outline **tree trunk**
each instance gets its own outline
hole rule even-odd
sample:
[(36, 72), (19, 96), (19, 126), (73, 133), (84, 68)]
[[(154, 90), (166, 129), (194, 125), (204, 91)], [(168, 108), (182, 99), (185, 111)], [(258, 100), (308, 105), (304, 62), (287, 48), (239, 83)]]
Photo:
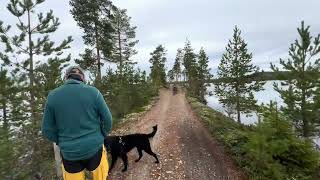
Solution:
[[(28, 31), (29, 51), (29, 62), (30, 66), (29, 73), (30, 83), (29, 87), (30, 97), (31, 115), (31, 119), (33, 128), (31, 131), (33, 131), (32, 133), (33, 137), (31, 137), (35, 142), (38, 134), (37, 121), (36, 107), (35, 100), (34, 80), (34, 75), (33, 58), (33, 54), (32, 49), (33, 51), (32, 42), (32, 34), (31, 27), (30, 10), (27, 11), (28, 17)], [(38, 163), (34, 162), (38, 157), (37, 158), (38, 147), (37, 143), (35, 143), (31, 146), (33, 146), (33, 151), (32, 155), (33, 167), (32, 171), (34, 175), (37, 173), (38, 173), (39, 169)]]
[(306, 112), (305, 103), (306, 105), (305, 95), (305, 91), (303, 88), (302, 93), (302, 99), (301, 108), (302, 114), (303, 130), (303, 137), (308, 138), (310, 137), (309, 126), (308, 119), (307, 121), (305, 110)]
[[(5, 94), (1, 94), (4, 96), (0, 96), (3, 98), (0, 99), (2, 102), (3, 119), (3, 126), (6, 131), (8, 128), (7, 112), (7, 105), (6, 98), (8, 97), (4, 97), (7, 95)], [(4, 88), (3, 86), (4, 92), (8, 91), (6, 89), (6, 84), (4, 84)], [(2, 72), (2, 68), (1, 66), (1, 70)]]
[(5, 100), (2, 105), (3, 117), (3, 127), (6, 131), (8, 129), (9, 125), (8, 126), (7, 112), (7, 107), (6, 109), (7, 106)]
[(257, 112), (258, 122), (258, 124), (261, 124), (261, 114), (260, 116)]
[[(236, 104), (237, 116), (237, 120), (239, 124), (241, 124), (240, 109), (240, 100), (239, 85), (239, 78), (242, 78), (240, 77), (239, 76), (239, 70), (237, 70), (236, 85)], [(236, 52), (235, 57), (236, 59), (234, 60), (238, 61), (238, 49), (236, 44), (235, 47), (235, 54)]]
[[(303, 137), (308, 138), (310, 137), (309, 126), (309, 125), (306, 115), (307, 117), (306, 110), (306, 89), (304, 84), (303, 83), (305, 82), (302, 82), (302, 96), (301, 109), (302, 113), (301, 111), (302, 118), (303, 128)], [(305, 62), (303, 60), (302, 75), (302, 81), (304, 81), (305, 66)]]
[(31, 115), (31, 119), (35, 124), (36, 118), (35, 120), (36, 114), (35, 102), (34, 87), (34, 75), (33, 58), (33, 54), (32, 49), (33, 51), (32, 42), (32, 34), (31, 29), (30, 16), (30, 12), (28, 9), (28, 29), (29, 47), (29, 61), (30, 67), (29, 71), (30, 85), (29, 89), (30, 93), (30, 97)]
[(239, 124), (241, 124), (240, 109), (240, 100), (238, 99), (240, 99), (239, 95), (240, 97), (239, 92), (239, 88), (237, 84), (236, 86), (236, 93), (237, 95), (236, 100), (236, 104), (237, 116), (237, 120)]
[(96, 47), (97, 58), (98, 68), (97, 76), (96, 80), (97, 84), (100, 84), (101, 80), (101, 59), (100, 54), (99, 39), (98, 28), (96, 24), (95, 25), (95, 31)]
[(121, 38), (121, 34), (119, 24), (118, 26), (118, 39), (119, 53), (119, 60), (120, 68), (119, 66), (120, 70), (119, 68), (120, 74), (120, 80), (122, 83), (123, 64), (122, 53)]
[(241, 124), (241, 120), (240, 113), (239, 101), (237, 101), (237, 120), (239, 124)]
[(306, 88), (304, 82), (305, 84), (305, 65), (306, 55), (306, 51), (304, 50), (303, 54), (302, 71), (302, 75), (301, 79), (302, 83), (302, 96), (301, 109), (302, 123), (303, 133), (303, 137), (308, 138), (310, 137), (310, 133), (309, 124), (307, 117), (306, 108)]

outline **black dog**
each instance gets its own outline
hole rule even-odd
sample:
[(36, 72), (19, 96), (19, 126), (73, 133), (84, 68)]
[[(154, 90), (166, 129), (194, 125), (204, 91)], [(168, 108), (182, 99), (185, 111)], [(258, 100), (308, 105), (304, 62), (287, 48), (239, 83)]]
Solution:
[(104, 141), (104, 143), (107, 148), (107, 150), (111, 152), (112, 160), (111, 165), (109, 169), (110, 172), (112, 168), (113, 168), (118, 157), (122, 159), (124, 164), (124, 168), (122, 172), (126, 171), (128, 166), (128, 160), (127, 153), (135, 147), (136, 147), (139, 154), (139, 158), (134, 161), (137, 162), (141, 159), (143, 155), (142, 151), (144, 150), (147, 153), (151, 155), (156, 159), (155, 163), (159, 163), (157, 156), (151, 149), (149, 138), (151, 138), (156, 134), (157, 130), (157, 125), (153, 126), (153, 130), (154, 131), (149, 134), (134, 134), (122, 136), (107, 136)]

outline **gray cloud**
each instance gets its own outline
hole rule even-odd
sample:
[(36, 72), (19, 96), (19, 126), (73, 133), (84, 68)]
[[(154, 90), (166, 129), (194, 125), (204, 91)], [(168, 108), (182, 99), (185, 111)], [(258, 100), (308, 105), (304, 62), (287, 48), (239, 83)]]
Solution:
[[(220, 58), (228, 41), (232, 36), (234, 26), (237, 25), (242, 31), (242, 35), (248, 44), (249, 51), (253, 53), (254, 64), (258, 65), (265, 70), (269, 69), (270, 62), (278, 62), (280, 58), (285, 58), (290, 44), (298, 37), (296, 29), (300, 24), (301, 20), (305, 20), (306, 24), (311, 25), (311, 31), (313, 35), (320, 33), (320, 29), (318, 8), (320, 5), (320, 0), (307, 0), (303, 1), (295, 0), (280, 0), (282, 1), (271, 0), (201, 0), (114, 0), (114, 3), (120, 7), (128, 9), (128, 13), (132, 18), (132, 23), (138, 27), (137, 32), (137, 38), (140, 42), (137, 46), (138, 53), (134, 58), (140, 68), (144, 70), (148, 70), (150, 65), (148, 61), (150, 57), (150, 52), (154, 50), (157, 45), (164, 44), (168, 52), (168, 62), (167, 67), (170, 68), (174, 60), (177, 48), (182, 48), (187, 38), (191, 40), (192, 45), (196, 53), (203, 46), (210, 57), (210, 65), (212, 69), (216, 68)], [(52, 38), (58, 41), (71, 34), (75, 40), (70, 51), (75, 58), (85, 48), (81, 38), (82, 32), (78, 27), (69, 12), (70, 8), (67, 1), (46, 1), (39, 10), (46, 10), (53, 9), (56, 16), (60, 18), (61, 24), (60, 28)], [(0, 19), (9, 22), (13, 22), (13, 18), (8, 16), (4, 6), (0, 6)]]

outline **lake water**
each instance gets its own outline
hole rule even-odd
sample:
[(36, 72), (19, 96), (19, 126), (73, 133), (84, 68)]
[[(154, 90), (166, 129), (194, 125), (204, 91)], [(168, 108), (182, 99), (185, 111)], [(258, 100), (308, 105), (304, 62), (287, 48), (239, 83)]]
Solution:
[[(265, 104), (271, 102), (269, 101), (274, 101), (278, 103), (280, 105), (279, 106), (283, 104), (283, 101), (280, 96), (279, 93), (274, 90), (273, 85), (275, 83), (279, 84), (281, 82), (279, 81), (267, 81), (264, 86), (264, 90), (257, 92), (254, 95), (257, 100), (259, 105), (263, 103)], [(219, 101), (217, 96), (214, 93), (214, 86), (212, 83), (211, 85), (208, 89), (208, 90), (213, 92), (213, 95), (211, 96), (206, 96), (206, 99), (208, 103), (208, 106), (225, 114), (226, 114), (224, 109), (222, 105)], [(258, 120), (258, 116), (257, 118), (256, 114), (251, 114), (251, 116), (247, 118), (245, 114), (241, 114), (241, 119), (242, 123), (247, 125), (256, 123)]]
[[(269, 101), (274, 101), (278, 103), (279, 107), (280, 106), (284, 104), (278, 92), (275, 91), (273, 85), (275, 83), (280, 85), (280, 81), (267, 81), (264, 86), (264, 90), (255, 93), (254, 95), (257, 100), (259, 105), (263, 102), (265, 104), (271, 102)], [(206, 99), (208, 103), (208, 106), (227, 115), (222, 105), (219, 101), (217, 96), (214, 93), (214, 86), (212, 83), (211, 85), (208, 89), (208, 90), (213, 92), (213, 96), (206, 96)], [(241, 114), (241, 119), (242, 123), (247, 125), (252, 124), (254, 124), (258, 122), (258, 118), (256, 114), (250, 114), (253, 116), (248, 117), (247, 118), (245, 114)], [(320, 146), (320, 138), (318, 137), (319, 138), (314, 138), (314, 142), (319, 146)]]

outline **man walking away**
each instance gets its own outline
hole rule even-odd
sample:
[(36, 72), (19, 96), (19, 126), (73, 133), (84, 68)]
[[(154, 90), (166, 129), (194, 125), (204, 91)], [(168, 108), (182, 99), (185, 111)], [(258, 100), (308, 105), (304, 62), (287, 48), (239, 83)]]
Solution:
[(64, 180), (85, 180), (84, 169), (91, 171), (94, 180), (106, 180), (109, 168), (108, 165), (106, 150), (103, 144), (104, 136), (108, 134), (112, 125), (112, 116), (101, 93), (94, 87), (84, 84), (84, 72), (79, 66), (72, 66), (66, 72), (65, 79), (65, 83), (61, 86), (51, 91), (48, 96), (45, 108), (42, 126), (42, 133), (46, 138), (55, 143), (60, 147), (62, 159), (62, 168)]

